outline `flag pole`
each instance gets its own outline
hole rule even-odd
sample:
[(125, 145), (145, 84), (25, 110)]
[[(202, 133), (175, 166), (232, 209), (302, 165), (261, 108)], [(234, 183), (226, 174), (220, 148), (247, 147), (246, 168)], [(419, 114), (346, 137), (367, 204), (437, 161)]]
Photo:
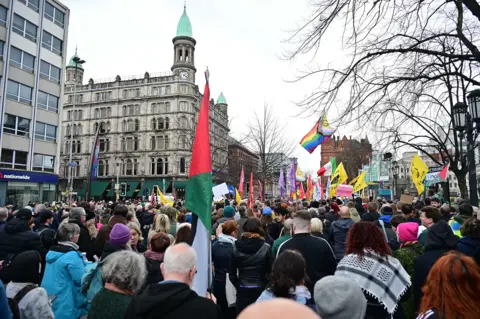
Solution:
[[(208, 262), (207, 266), (208, 272), (208, 284), (207, 291), (211, 293), (212, 279), (212, 267), (211, 248), (211, 233), (207, 233), (208, 253)], [(210, 71), (209, 73), (208, 65), (206, 68), (205, 75), (206, 83), (210, 84), (209, 83)], [(210, 131), (209, 129), (209, 134), (211, 134)]]
[(94, 168), (95, 156), (97, 148), (97, 144), (99, 144), (99, 134), (101, 125), (98, 125), (95, 136), (92, 146), (92, 152), (90, 158), (90, 166), (89, 173), (87, 176), (86, 198), (86, 202), (90, 200), (91, 188), (93, 174), (95, 173), (95, 178), (96, 178), (98, 170), (98, 153), (97, 156), (97, 171), (94, 171)]

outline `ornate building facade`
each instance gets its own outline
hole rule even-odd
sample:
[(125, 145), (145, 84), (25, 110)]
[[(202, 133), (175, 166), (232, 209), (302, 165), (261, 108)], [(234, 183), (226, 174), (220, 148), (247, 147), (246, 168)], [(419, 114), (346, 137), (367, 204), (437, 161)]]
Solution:
[[(114, 184), (118, 173), (120, 182), (125, 182), (129, 185), (126, 197), (142, 197), (151, 192), (153, 185), (158, 185), (166, 193), (172, 193), (181, 199), (184, 195), (195, 129), (201, 101), (203, 96), (196, 84), (195, 49), (196, 41), (193, 37), (191, 24), (185, 8), (177, 27), (176, 35), (173, 39), (174, 59), (170, 72), (155, 74), (146, 72), (144, 75), (125, 78), (118, 76), (109, 80), (99, 81), (89, 80), (86, 85), (83, 78), (84, 70), (75, 54), (66, 68), (65, 96), (61, 158), (60, 169), (61, 189), (68, 189), (67, 180), (70, 170), (74, 180), (73, 189), (80, 197), (85, 195), (87, 174), (90, 168), (90, 157), (95, 134), (98, 128), (100, 133), (100, 145), (98, 177), (92, 184), (92, 196), (99, 198), (115, 198)], [(210, 121), (212, 162), (214, 170), (225, 171), (228, 164), (227, 150), (228, 146), (228, 105), (222, 93), (216, 102), (210, 100)], [(68, 165), (71, 142), (73, 146), (72, 164)]]

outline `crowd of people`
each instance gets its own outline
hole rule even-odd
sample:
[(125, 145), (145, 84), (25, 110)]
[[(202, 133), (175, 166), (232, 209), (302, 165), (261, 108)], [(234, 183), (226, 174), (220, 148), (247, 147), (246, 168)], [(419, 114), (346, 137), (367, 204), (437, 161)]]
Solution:
[(336, 198), (326, 201), (270, 201), (250, 203), (225, 200), (212, 206), (212, 236), (211, 240), (212, 284), (206, 295), (199, 295), (192, 289), (195, 276), (197, 256), (193, 248), (192, 215), (180, 201), (172, 207), (134, 201), (118, 203), (100, 201), (82, 202), (70, 205), (33, 203), (25, 208), (0, 207), (0, 318), (10, 319), (79, 318), (101, 319), (116, 318), (212, 318), (239, 319), (266, 317), (285, 318), (299, 315), (303, 318), (352, 319), (465, 319), (476, 318), (480, 311), (476, 298), (480, 293), (480, 221), (477, 217), (477, 209), (461, 198), (451, 205), (433, 197), (406, 203), (369, 198), (342, 199)]

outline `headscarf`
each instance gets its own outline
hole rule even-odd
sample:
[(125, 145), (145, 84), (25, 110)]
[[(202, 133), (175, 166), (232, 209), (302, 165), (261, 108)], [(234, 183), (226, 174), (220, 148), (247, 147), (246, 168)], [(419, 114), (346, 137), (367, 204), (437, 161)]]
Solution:
[(42, 259), (40, 254), (37, 251), (31, 250), (20, 253), (13, 258), (10, 266), (11, 270), (11, 281), (19, 283), (30, 283), (39, 285), (41, 281), (41, 265)]

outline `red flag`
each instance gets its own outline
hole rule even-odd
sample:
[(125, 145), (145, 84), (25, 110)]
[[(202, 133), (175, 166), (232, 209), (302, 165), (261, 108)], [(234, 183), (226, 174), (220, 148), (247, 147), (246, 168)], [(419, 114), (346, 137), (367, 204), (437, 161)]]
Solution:
[(253, 192), (253, 173), (252, 171), (250, 176), (249, 193), (249, 201), (248, 206), (249, 208), (253, 208), (254, 199)]
[(307, 180), (307, 199), (311, 201), (313, 197), (313, 186), (311, 176), (309, 176)]
[(304, 199), (305, 197), (305, 193), (303, 185), (302, 181), (301, 183), (300, 181), (299, 197), (299, 199)]
[(260, 201), (263, 202), (263, 188), (262, 184), (260, 180), (258, 180), (259, 186), (259, 191)]
[(244, 169), (242, 165), (242, 172), (241, 170), (240, 180), (238, 188), (239, 193), (243, 196), (244, 177)]

